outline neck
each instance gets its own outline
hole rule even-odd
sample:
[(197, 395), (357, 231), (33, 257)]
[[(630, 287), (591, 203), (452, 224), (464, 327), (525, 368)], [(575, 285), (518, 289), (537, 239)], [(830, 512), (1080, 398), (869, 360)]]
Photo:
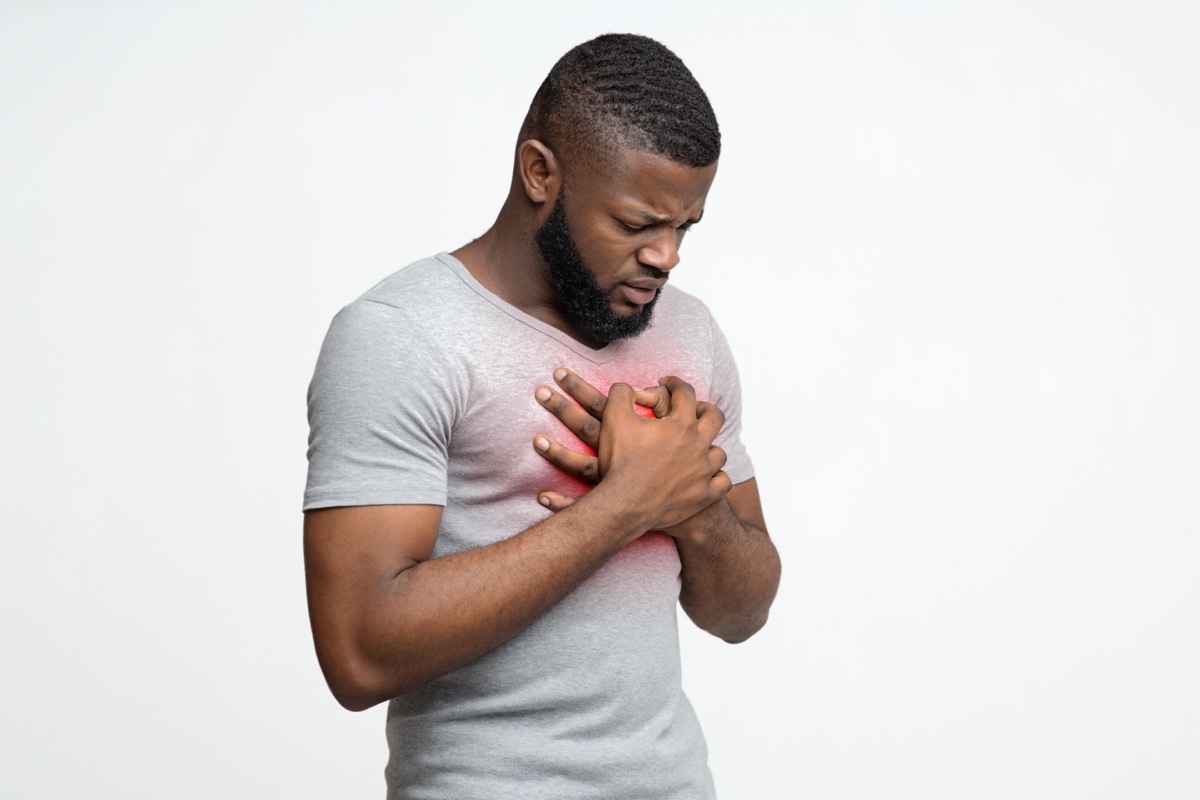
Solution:
[(511, 198), (502, 208), (494, 224), (480, 237), (451, 252), (485, 288), (520, 310), (560, 330), (589, 347), (600, 350), (604, 344), (579, 328), (562, 310), (557, 295), (546, 274), (546, 266), (533, 236), (537, 224), (532, 214), (524, 213), (524, 209), (514, 209)]

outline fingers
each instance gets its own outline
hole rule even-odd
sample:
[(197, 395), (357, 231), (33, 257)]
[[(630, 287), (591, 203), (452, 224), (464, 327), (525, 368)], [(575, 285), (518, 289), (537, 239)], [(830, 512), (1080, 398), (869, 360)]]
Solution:
[(633, 410), (639, 416), (649, 419), (661, 418), (667, 415), (670, 409), (670, 395), (663, 386), (657, 386), (633, 391)]
[(726, 496), (733, 487), (732, 481), (724, 471), (718, 471), (709, 482), (710, 489), (714, 494), (714, 501)]
[(566, 368), (560, 367), (554, 371), (554, 377), (559, 386), (579, 403), (586, 410), (593, 416), (598, 419), (602, 416), (606, 405), (606, 396), (586, 381)]
[(597, 457), (577, 452), (566, 447), (544, 435), (539, 434), (534, 440), (534, 446), (537, 452), (561, 470), (575, 477), (594, 483), (598, 482), (600, 477)]
[(670, 412), (670, 394), (666, 387), (660, 385), (636, 391), (635, 398), (636, 403), (651, 410), (656, 418), (662, 418)]
[(675, 376), (667, 376), (660, 379), (659, 383), (669, 391), (670, 414), (678, 414), (690, 418), (695, 418), (696, 412), (696, 397), (694, 388), (690, 384)]
[(575, 498), (567, 497), (556, 492), (548, 491), (544, 491), (538, 494), (538, 502), (555, 513), (575, 504)]
[(610, 398), (619, 399), (621, 408), (631, 408), (641, 416), (661, 419), (674, 413), (686, 419), (690, 412), (698, 422), (701, 432), (711, 440), (718, 435), (725, 421), (724, 413), (710, 403), (697, 401), (695, 390), (689, 383), (676, 376), (667, 376), (660, 379), (659, 385), (635, 391), (626, 384), (615, 384), (609, 388), (609, 397), (564, 366), (554, 371), (555, 380), (575, 402), (545, 386), (540, 387), (534, 392), (538, 402), (555, 416), (583, 442), (594, 450), (598, 447), (602, 418)]
[(553, 414), (582, 441), (594, 450), (597, 446), (600, 429), (600, 421), (586, 410), (570, 400), (547, 387), (541, 386), (535, 392), (535, 397), (541, 405)]
[(725, 421), (725, 415), (719, 408), (707, 402), (699, 402), (696, 407), (697, 418), (700, 429), (711, 439), (718, 435)]
[(712, 467), (714, 474), (723, 469), (727, 461), (727, 454), (721, 447), (715, 446), (711, 446), (707, 454), (710, 466)]
[(631, 413), (636, 400), (636, 393), (630, 385), (625, 383), (614, 383), (610, 388), (608, 398), (612, 401), (614, 409), (628, 409)]

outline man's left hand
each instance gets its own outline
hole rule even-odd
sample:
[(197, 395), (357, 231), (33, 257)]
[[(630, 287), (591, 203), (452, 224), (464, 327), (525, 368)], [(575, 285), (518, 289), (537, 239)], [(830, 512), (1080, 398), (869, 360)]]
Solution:
[[(675, 539), (681, 562), (680, 604), (689, 617), (701, 628), (729, 642), (743, 641), (764, 625), (781, 576), (779, 556), (768, 534), (754, 477), (732, 487), (724, 499), (716, 501), (689, 518), (662, 530)], [(601, 419), (608, 399), (602, 392), (565, 368), (555, 370), (555, 382), (576, 402), (546, 386), (537, 389), (534, 396), (588, 447), (589, 453), (574, 451), (542, 433), (533, 441), (539, 453), (568, 474), (595, 484), (602, 478), (595, 451), (600, 441)], [(660, 385), (634, 393), (639, 413), (660, 418), (669, 415), (671, 392), (666, 384), (679, 385), (677, 378), (663, 378)], [(538, 500), (555, 513), (572, 505), (575, 499), (548, 490), (539, 493)], [(706, 403), (696, 404), (697, 415), (705, 411)]]
[[(572, 400), (547, 386), (539, 387), (534, 394), (538, 402), (560, 420), (587, 448), (588, 452), (582, 453), (568, 447), (543, 433), (535, 437), (534, 446), (540, 454), (564, 472), (586, 482), (597, 483), (601, 479), (596, 453), (601, 427), (601, 419), (608, 400), (605, 394), (582, 378), (565, 368), (558, 368), (554, 374), (555, 381)], [(662, 383), (635, 392), (635, 411), (648, 418), (661, 418), (670, 412), (670, 391)], [(556, 512), (573, 505), (576, 499), (557, 492), (546, 490), (538, 494), (539, 503)], [(666, 531), (672, 535), (682, 535), (686, 529), (686, 522)], [(701, 412), (708, 403), (698, 403), (697, 412)]]

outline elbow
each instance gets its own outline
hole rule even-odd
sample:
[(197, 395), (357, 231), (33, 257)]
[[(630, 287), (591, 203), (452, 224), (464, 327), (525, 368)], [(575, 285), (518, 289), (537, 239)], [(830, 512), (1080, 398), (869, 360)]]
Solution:
[(347, 710), (357, 712), (371, 708), (386, 699), (378, 684), (368, 670), (359, 665), (354, 664), (352, 659), (348, 658), (339, 659), (332, 663), (327, 659), (321, 657), (320, 661), (327, 685), (337, 702)]
[(387, 639), (374, 632), (369, 625), (348, 623), (328, 615), (313, 615), (312, 633), (317, 660), (330, 692), (340, 705), (350, 711), (362, 711), (419, 688), (438, 674), (429, 670), (421, 649), (412, 645), (410, 637), (394, 630)]
[(394, 674), (376, 667), (364, 654), (346, 649), (339, 653), (323, 652), (318, 648), (318, 659), (327, 684), (333, 696), (340, 705), (350, 711), (358, 712), (366, 710), (418, 687), (420, 683), (402, 674)]
[(706, 632), (730, 644), (738, 644), (747, 640), (764, 627), (768, 617), (769, 609), (765, 608), (757, 612), (744, 612), (737, 613), (727, 612), (718, 614), (706, 613), (701, 609), (695, 609), (685, 605), (684, 610), (695, 625)]
[(327, 680), (328, 685), (334, 697), (343, 708), (353, 712), (360, 712), (368, 709), (383, 701), (377, 693), (370, 691), (369, 687), (356, 686)]
[(752, 619), (742, 620), (740, 624), (727, 630), (717, 631), (711, 631), (728, 644), (739, 644), (748, 640), (764, 627), (767, 620), (768, 614), (765, 610), (761, 615), (757, 615)]

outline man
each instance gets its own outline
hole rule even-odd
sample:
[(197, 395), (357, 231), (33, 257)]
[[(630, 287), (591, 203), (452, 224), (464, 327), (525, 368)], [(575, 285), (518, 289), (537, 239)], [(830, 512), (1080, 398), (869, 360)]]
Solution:
[(535, 97), (520, 133), (510, 193), (492, 229), (463, 248), (406, 266), (340, 312), (331, 324), (310, 389), (310, 468), (305, 500), (305, 551), (311, 621), (320, 665), (337, 700), (355, 711), (388, 700), (390, 798), (705, 798), (713, 794), (702, 733), (681, 688), (675, 603), (699, 626), (730, 642), (742, 641), (763, 626), (778, 583), (780, 561), (767, 535), (750, 462), (740, 441), (740, 389), (729, 349), (703, 304), (665, 284), (686, 229), (700, 220), (719, 156), (719, 130), (706, 96), (682, 62), (658, 42), (633, 35), (606, 35), (573, 49), (556, 64)]

